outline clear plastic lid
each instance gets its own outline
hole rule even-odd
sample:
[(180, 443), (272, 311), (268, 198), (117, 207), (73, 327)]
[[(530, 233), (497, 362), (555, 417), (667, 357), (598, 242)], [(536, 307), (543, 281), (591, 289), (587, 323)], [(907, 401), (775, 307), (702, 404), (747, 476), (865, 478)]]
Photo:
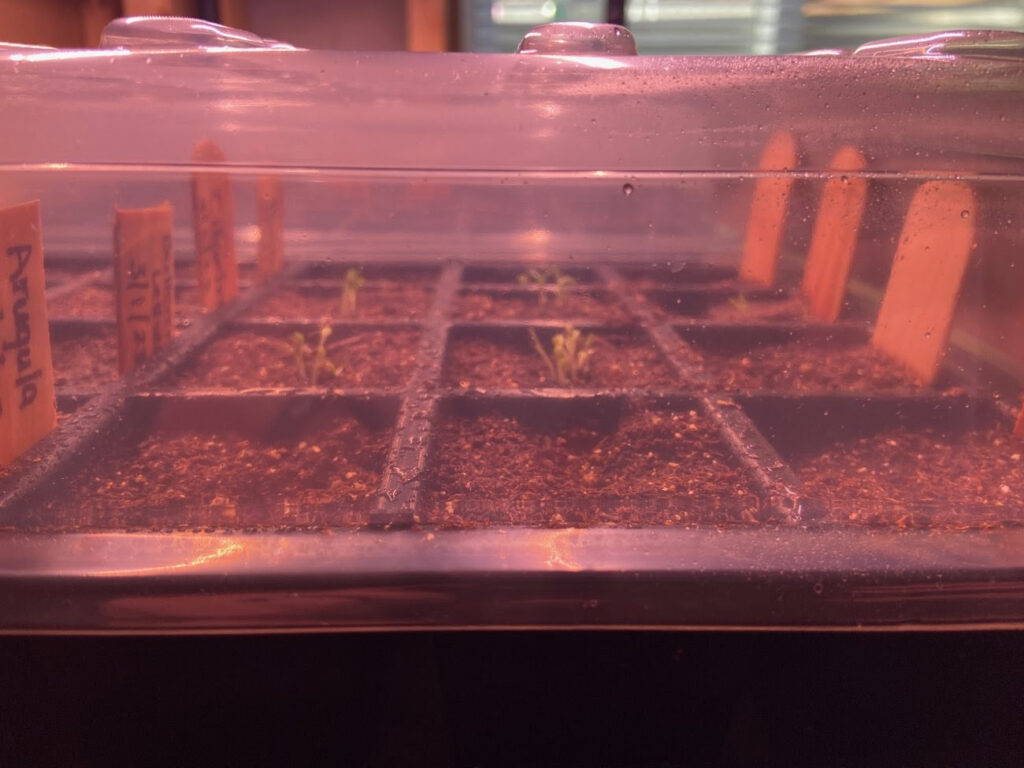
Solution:
[[(11, 116), (0, 128), (0, 187), (8, 261), (6, 368), (0, 407), (45, 403), (46, 366), (34, 380), (20, 361), (52, 358), (57, 426), (0, 467), (0, 626), (9, 631), (184, 631), (402, 627), (852, 627), (1019, 625), (1024, 615), (1019, 587), (1024, 561), (1024, 426), (1017, 428), (1024, 363), (1021, 302), (1024, 34), (961, 32), (868, 44), (855, 51), (780, 57), (637, 57), (627, 31), (604, 25), (550, 25), (527, 36), (517, 55), (310, 52), (190, 20), (115, 21), (97, 51), (10, 48), (0, 60), (0, 80)], [(29, 257), (32, 221), (40, 221), (45, 270)], [(14, 420), (0, 436), (23, 445), (29, 428)]]

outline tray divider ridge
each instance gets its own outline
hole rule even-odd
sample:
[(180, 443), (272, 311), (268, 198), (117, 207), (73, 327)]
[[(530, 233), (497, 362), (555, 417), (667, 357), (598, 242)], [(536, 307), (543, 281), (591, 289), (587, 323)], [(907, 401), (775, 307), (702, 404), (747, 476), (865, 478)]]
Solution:
[[(766, 506), (762, 514), (768, 517), (778, 517), (789, 523), (799, 522), (802, 517), (800, 484), (794, 472), (779, 455), (753, 422), (729, 394), (708, 394), (700, 398), (703, 413), (714, 425), (740, 467), (744, 469), (760, 494)], [(599, 266), (597, 272), (609, 290), (620, 300), (682, 379), (700, 387), (708, 382), (703, 372), (683, 357), (683, 350), (688, 349), (699, 355), (699, 351), (686, 344), (674, 329), (672, 322), (662, 322), (641, 295), (632, 290), (612, 266)]]
[[(717, 432), (737, 466), (744, 471), (761, 500), (763, 523), (812, 524), (824, 514), (818, 499), (808, 496), (795, 470), (782, 457), (751, 416), (750, 397), (772, 393), (750, 391), (722, 392), (715, 388), (702, 370), (703, 348), (685, 340), (686, 327), (727, 325), (744, 331), (827, 329), (839, 333), (860, 329), (862, 322), (837, 324), (712, 322), (668, 316), (658, 311), (655, 300), (624, 276), (620, 265), (594, 265), (595, 281), (572, 290), (599, 290), (626, 309), (629, 320), (578, 322), (581, 330), (608, 331), (635, 328), (644, 334), (676, 373), (676, 381), (662, 387), (543, 389), (463, 391), (444, 387), (441, 377), (453, 333), (462, 330), (558, 328), (564, 320), (527, 320), (521, 318), (473, 321), (453, 319), (456, 299), (465, 290), (493, 289), (504, 284), (466, 283), (464, 264), (452, 262), (422, 279), (434, 283), (434, 296), (423, 319), (349, 320), (339, 325), (384, 329), (418, 329), (421, 333), (409, 382), (391, 387), (362, 387), (330, 393), (353, 398), (385, 398), (398, 405), (388, 455), (368, 520), (376, 528), (409, 527), (424, 510), (422, 487), (443, 400), (475, 399), (536, 402), (574, 398), (616, 398), (636, 406), (688, 397)], [(170, 346), (133, 373), (95, 390), (58, 392), (59, 398), (86, 399), (62, 424), (5, 474), (0, 499), (0, 525), (18, 524), (24, 504), (46, 490), (49, 480), (106, 435), (131, 399), (143, 394), (165, 397), (215, 397), (222, 393), (200, 389), (180, 391), (161, 390), (161, 382), (188, 362), (196, 352), (228, 327), (261, 330), (305, 325), (311, 320), (273, 321), (242, 316), (285, 282), (293, 284), (311, 269), (306, 263), (292, 263), (267, 282), (251, 285), (239, 298), (215, 312), (198, 316), (181, 329)], [(97, 271), (60, 282), (49, 295), (68, 293), (103, 280)], [(109, 320), (57, 318), (51, 323), (63, 327), (107, 327)], [(274, 397), (282, 394), (272, 389), (242, 393), (247, 398)], [(933, 391), (916, 396), (900, 392), (899, 399), (910, 402), (939, 396)], [(1007, 419), (1012, 407), (996, 397), (995, 408)], [(880, 397), (882, 393), (864, 392), (852, 397)], [(309, 396), (316, 391), (288, 388)], [(716, 295), (730, 292), (716, 285)]]
[(445, 266), (435, 284), (434, 301), (422, 324), (422, 332), (415, 366), (401, 402), (395, 428), (395, 435), (384, 470), (377, 506), (370, 514), (370, 525), (384, 528), (407, 527), (415, 523), (420, 501), (421, 475), (425, 469), (434, 426), (437, 420), (441, 374), (446, 353), (451, 310), (462, 279), (462, 265), (451, 263)]
[(705, 414), (716, 427), (734, 456), (745, 470), (765, 500), (769, 511), (773, 511), (788, 523), (795, 523), (803, 521), (806, 511), (802, 502), (801, 484), (795, 473), (783, 459), (738, 404), (731, 397), (710, 395), (702, 398), (701, 403)]
[(177, 334), (169, 346), (131, 373), (108, 384), (21, 459), (18, 467), (7, 480), (6, 487), (0, 497), (0, 525), (16, 522), (19, 506), (42, 490), (48, 478), (68, 464), (74, 457), (85, 452), (106, 433), (122, 412), (130, 397), (153, 389), (154, 385), (185, 363), (194, 352), (208, 342), (228, 323), (264, 297), (298, 270), (293, 266), (280, 271), (274, 279), (252, 287), (214, 312), (200, 316)]

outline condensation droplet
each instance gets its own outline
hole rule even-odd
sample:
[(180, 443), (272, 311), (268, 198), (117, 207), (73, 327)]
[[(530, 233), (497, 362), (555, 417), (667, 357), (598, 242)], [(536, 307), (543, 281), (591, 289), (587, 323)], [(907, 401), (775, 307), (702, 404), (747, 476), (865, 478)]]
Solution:
[(623, 185), (622, 189), (624, 196), (628, 196), (632, 194), (634, 190), (634, 188), (632, 184), (627, 183)]
[(968, 210), (967, 211), (966, 209), (961, 211), (961, 218), (966, 219), (968, 218), (970, 214)]

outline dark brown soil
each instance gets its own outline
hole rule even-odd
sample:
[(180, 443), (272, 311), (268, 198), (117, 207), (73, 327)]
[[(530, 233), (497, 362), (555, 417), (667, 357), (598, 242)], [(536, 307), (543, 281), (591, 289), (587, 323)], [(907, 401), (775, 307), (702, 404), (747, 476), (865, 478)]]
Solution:
[(653, 288), (667, 286), (702, 286), (710, 284), (735, 284), (740, 291), (742, 287), (737, 278), (737, 271), (734, 267), (703, 264), (679, 264), (674, 267), (656, 266), (632, 268), (626, 267), (619, 270), (624, 277), (642, 288)]
[[(173, 379), (174, 385), (187, 388), (228, 388), (235, 389), (309, 386), (300, 377), (290, 346), (283, 337), (242, 330), (222, 336), (200, 351), (193, 362)], [(324, 375), (320, 379), (317, 386), (331, 388), (391, 388), (404, 386), (416, 361), (419, 333), (412, 330), (382, 331), (381, 330), (338, 332), (331, 336), (328, 346), (330, 360), (339, 368), (334, 376)], [(315, 333), (306, 334), (312, 345)]]
[(371, 430), (352, 417), (335, 414), (324, 417), (313, 432), (302, 438), (258, 441), (231, 434), (210, 434), (197, 429), (171, 434), (156, 433), (129, 447), (111, 451), (66, 480), (63, 487), (74, 490), (43, 505), (41, 524), (58, 527), (154, 530), (208, 528), (254, 528), (287, 529), (356, 525), (363, 522), (374, 501), (390, 439), (387, 430)]
[(634, 411), (626, 413), (616, 428), (585, 416), (567, 422), (535, 417), (529, 421), (495, 412), (473, 417), (455, 416), (445, 421), (440, 430), (436, 456), (427, 478), (429, 522), (452, 528), (515, 525), (542, 527), (585, 526), (619, 526), (757, 523), (759, 500), (708, 423), (695, 412)]
[(112, 328), (95, 333), (53, 338), (51, 344), (55, 376), (55, 385), (58, 389), (79, 390), (99, 389), (118, 378), (118, 352), (115, 332)]
[[(517, 285), (520, 276), (532, 268), (542, 269), (551, 265), (530, 263), (514, 266), (501, 266), (471, 265), (464, 268), (463, 279), (465, 283), (507, 283), (513, 285)], [(595, 282), (595, 274), (593, 270), (583, 267), (574, 267), (562, 265), (557, 265), (561, 273), (570, 277), (578, 284), (587, 284)]]
[(537, 293), (519, 292), (498, 293), (476, 292), (464, 293), (458, 297), (454, 313), (457, 318), (466, 320), (515, 319), (582, 319), (607, 322), (626, 322), (630, 317), (622, 306), (606, 293), (598, 291), (585, 293), (567, 293), (559, 301), (555, 296), (548, 297), (542, 304)]
[(408, 320), (422, 317), (429, 307), (432, 295), (432, 287), (428, 284), (381, 283), (374, 285), (366, 285), (358, 292), (356, 313), (350, 318), (342, 316), (340, 307), (342, 291), (341, 286), (285, 287), (275, 292), (264, 301), (246, 312), (246, 317), (274, 318), (286, 320), (330, 318), (334, 320), (354, 319), (377, 320)]
[(979, 528), (1009, 523), (1024, 524), (1024, 441), (1011, 438), (1008, 429), (992, 428), (959, 435), (944, 435), (934, 430), (895, 430), (852, 441), (834, 443), (819, 453), (796, 457), (792, 462), (809, 495), (826, 501), (829, 521), (906, 528)]
[(799, 298), (739, 300), (735, 296), (733, 300), (725, 300), (711, 305), (703, 316), (709, 320), (720, 322), (729, 322), (742, 324), (772, 322), (795, 322), (806, 321), (810, 319), (802, 302)]
[(71, 398), (65, 397), (58, 397), (58, 424), (60, 424), (67, 418), (72, 415), (88, 402), (92, 395), (88, 393)]
[[(492, 389), (549, 387), (559, 386), (542, 360), (530, 344), (526, 332), (510, 336), (456, 336), (451, 339), (443, 375), (444, 383), (450, 387)], [(578, 385), (587, 388), (666, 387), (686, 388), (687, 382), (681, 382), (655, 347), (639, 332), (597, 333), (592, 358)], [(538, 336), (547, 346), (552, 332), (539, 330)]]
[(437, 279), (440, 273), (439, 267), (416, 264), (358, 264), (330, 261), (308, 262), (300, 274), (302, 280), (343, 281), (346, 274), (350, 269), (357, 269), (369, 285), (378, 282), (427, 283)]
[(657, 316), (663, 318), (683, 317), (742, 324), (757, 324), (771, 322), (797, 322), (810, 320), (800, 298), (781, 295), (764, 295), (749, 297), (740, 291), (730, 295), (683, 292), (650, 291), (646, 295)]
[(710, 380), (709, 388), (719, 390), (779, 391), (796, 393), (909, 389), (917, 386), (911, 377), (897, 364), (888, 360), (868, 345), (827, 347), (816, 344), (794, 342), (785, 344), (760, 346), (743, 352), (725, 353), (701, 349), (704, 356), (703, 368)]
[(72, 292), (48, 300), (48, 316), (53, 317), (83, 319), (112, 319), (115, 315), (115, 305), (114, 292), (111, 287), (90, 284)]
[[(116, 318), (114, 291), (113, 286), (90, 284), (70, 293), (48, 300), (48, 316), (60, 318), (108, 320)], [(199, 313), (197, 290), (193, 287), (176, 291), (176, 315), (186, 317), (190, 317)]]

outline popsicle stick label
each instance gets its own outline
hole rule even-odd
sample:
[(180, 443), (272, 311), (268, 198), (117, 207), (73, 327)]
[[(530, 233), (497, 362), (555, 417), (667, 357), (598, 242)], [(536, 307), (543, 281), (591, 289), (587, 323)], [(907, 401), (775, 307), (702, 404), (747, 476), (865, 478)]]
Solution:
[[(238, 272), (234, 241), (234, 217), (230, 179), (228, 173), (205, 171), (193, 173), (192, 184), (196, 259), (201, 307), (210, 312), (238, 295)], [(224, 163), (224, 154), (214, 142), (204, 140), (197, 143), (193, 152), (193, 162), (205, 164)]]
[[(746, 281), (771, 286), (775, 280), (793, 179), (788, 176), (764, 176), (756, 181), (739, 274), (740, 278)], [(797, 151), (796, 142), (791, 132), (781, 131), (773, 135), (766, 145), (759, 163), (759, 170), (764, 172), (793, 170), (797, 163)]]
[(173, 334), (174, 302), (174, 271), (172, 243), (173, 208), (167, 203), (152, 208), (116, 211), (114, 272), (118, 331), (119, 367), (121, 375), (135, 368), (170, 342)]
[(972, 188), (963, 182), (935, 181), (923, 184), (913, 196), (901, 235), (872, 340), (875, 347), (904, 365), (925, 385), (931, 384), (936, 377), (947, 347), (956, 303), (969, 257), (975, 241), (976, 201)]
[(284, 238), (283, 219), (283, 199), (280, 179), (275, 176), (263, 176), (257, 181), (257, 218), (259, 230), (259, 238), (257, 254), (257, 272), (259, 279), (263, 280), (283, 268), (283, 242)]
[(0, 211), (0, 243), (2, 263), (0, 270), (0, 467), (8, 464), (27, 450), (56, 426), (57, 418), (51, 348), (45, 298), (45, 283), (39, 202), (35, 201)]
[[(842, 176), (826, 181), (814, 228), (802, 283), (802, 294), (812, 315), (826, 322), (836, 322), (840, 313), (868, 193), (867, 179)], [(847, 171), (854, 172), (863, 171), (867, 165), (860, 152), (854, 146), (845, 146), (838, 151), (832, 160), (831, 169), (837, 172)]]

